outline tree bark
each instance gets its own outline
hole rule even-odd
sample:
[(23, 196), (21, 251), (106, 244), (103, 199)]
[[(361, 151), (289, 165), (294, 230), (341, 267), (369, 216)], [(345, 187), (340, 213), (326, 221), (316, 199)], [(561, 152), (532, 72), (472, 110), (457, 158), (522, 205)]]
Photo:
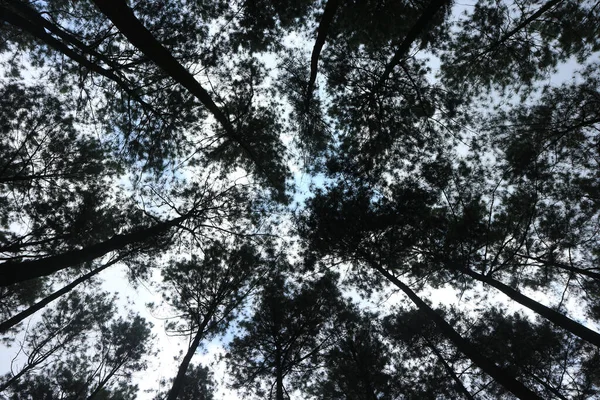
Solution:
[(483, 275), (466, 268), (460, 268), (459, 271), (477, 280), (487, 284), (499, 290), (512, 299), (544, 317), (556, 325), (570, 332), (584, 340), (600, 348), (600, 334), (576, 322), (562, 314), (528, 297), (506, 285), (501, 282), (496, 280), (489, 276)]
[(69, 251), (61, 254), (31, 261), (10, 261), (0, 264), (0, 286), (4, 287), (16, 283), (43, 276), (50, 275), (63, 269), (96, 259), (112, 251), (121, 249), (128, 245), (144, 241), (167, 231), (174, 226), (190, 218), (192, 214), (189, 213), (180, 217), (157, 224), (148, 228), (141, 229), (122, 235), (116, 235), (106, 241), (94, 244), (82, 249)]
[(469, 341), (465, 339), (458, 333), (438, 314), (430, 307), (414, 292), (406, 285), (378, 264), (370, 262), (371, 266), (404, 292), (419, 309), (423, 313), (431, 319), (442, 333), (464, 354), (470, 359), (483, 371), (512, 393), (517, 397), (524, 400), (541, 399), (537, 394), (528, 388), (514, 377), (514, 375), (504, 369), (499, 367), (492, 361), (480, 353)]

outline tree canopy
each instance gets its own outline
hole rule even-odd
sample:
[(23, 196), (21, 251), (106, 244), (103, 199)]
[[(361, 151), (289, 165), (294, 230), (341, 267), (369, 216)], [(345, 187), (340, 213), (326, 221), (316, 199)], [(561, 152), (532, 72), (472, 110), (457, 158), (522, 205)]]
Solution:
[[(0, 339), (0, 397), (12, 399), (211, 399), (230, 396), (276, 399), (592, 399), (600, 396), (600, 3), (594, 0), (475, 0), (466, 4), (445, 0), (232, 0), (80, 0), (0, 0)], [(209, 348), (221, 354), (212, 360), (205, 355)]]

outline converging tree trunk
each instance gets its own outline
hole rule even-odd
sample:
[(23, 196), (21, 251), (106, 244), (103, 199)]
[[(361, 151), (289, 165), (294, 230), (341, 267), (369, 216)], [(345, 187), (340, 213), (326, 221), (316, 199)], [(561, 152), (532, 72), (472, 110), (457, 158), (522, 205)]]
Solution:
[(0, 334), (5, 332), (36, 312), (40, 310), (53, 301), (74, 289), (78, 285), (88, 280), (101, 272), (110, 266), (122, 260), (122, 258), (117, 258), (83, 275), (72, 282), (41, 300), (31, 306), (8, 319), (0, 324)]
[(329, 29), (339, 5), (340, 0), (329, 0), (326, 4), (321, 20), (319, 24), (317, 38), (314, 45), (311, 56), (311, 65), (309, 82), (308, 82), (306, 94), (306, 100), (309, 101), (312, 95), (317, 76), (318, 68), (318, 63), (321, 51), (325, 43)]
[(406, 285), (378, 264), (374, 263), (370, 263), (372, 268), (376, 270), (406, 294), (410, 299), (423, 313), (429, 317), (446, 337), (464, 354), (475, 363), (478, 367), (519, 398), (524, 400), (533, 399), (542, 399), (537, 394), (528, 388), (514, 377), (511, 373), (504, 369), (499, 367), (492, 361), (483, 355), (468, 341), (461, 336), (437, 313), (430, 307)]
[(412, 27), (402, 42), (398, 47), (394, 55), (385, 67), (384, 71), (376, 83), (371, 91), (374, 94), (379, 91), (395, 68), (406, 55), (415, 41), (427, 28), (432, 20), (436, 15), (445, 5), (449, 4), (449, 0), (432, 0)]
[(477, 280), (485, 283), (499, 290), (513, 300), (536, 312), (556, 325), (593, 344), (600, 348), (600, 334), (576, 322), (562, 314), (536, 301), (487, 275), (483, 275), (466, 268), (461, 268), (459, 271)]
[(275, 357), (275, 374), (276, 382), (275, 380), (276, 392), (276, 400), (284, 400), (283, 376), (282, 365), (283, 365), (280, 345), (277, 342), (276, 346)]
[(440, 352), (435, 345), (435, 344), (428, 340), (427, 338), (423, 337), (426, 344), (432, 351), (440, 361), (444, 367), (447, 373), (452, 379), (454, 381), (459, 392), (461, 392), (466, 399), (471, 400), (475, 400), (474, 398), (464, 385), (460, 378), (456, 374), (454, 370), (448, 363)]
[(600, 273), (598, 273), (588, 269), (578, 268), (568, 264), (560, 262), (555, 261), (547, 260), (541, 257), (537, 257), (524, 254), (518, 254), (519, 257), (525, 258), (534, 261), (543, 265), (549, 266), (586, 276), (595, 280), (600, 283)]
[(76, 266), (82, 263), (94, 260), (110, 252), (122, 249), (129, 245), (142, 242), (149, 239), (166, 232), (173, 227), (183, 222), (192, 216), (192, 212), (180, 217), (157, 224), (148, 228), (136, 230), (130, 233), (122, 235), (116, 235), (106, 241), (95, 244), (79, 250), (75, 250), (53, 256), (31, 261), (10, 261), (0, 264), (0, 286), (8, 286), (12, 284), (43, 276), (47, 276), (66, 268)]
[(192, 342), (178, 369), (178, 372), (173, 382), (167, 398), (167, 400), (176, 400), (183, 386), (184, 380), (192, 358), (196, 351), (205, 333), (206, 326), (210, 320), (211, 316), (204, 318), (204, 319), (197, 329), (196, 333)]
[(57, 39), (46, 31), (47, 30), (58, 35), (61, 39), (65, 40), (75, 46), (84, 53), (88, 53), (93, 56), (101, 59), (105, 63), (110, 64), (107, 58), (97, 53), (66, 32), (43, 17), (34, 10), (23, 4), (16, 1), (10, 5), (15, 8), (13, 9), (0, 5), (1, 14), (0, 18), (14, 26), (31, 35), (55, 50), (63, 54), (84, 67), (114, 82), (126, 93), (148, 111), (155, 112), (155, 110), (139, 96), (134, 88), (114, 72), (114, 68), (108, 69), (90, 61), (85, 55), (81, 54), (61, 41)]
[[(213, 115), (220, 125), (224, 128), (229, 139), (238, 144), (244, 153), (265, 176), (269, 177), (261, 162), (254, 152), (235, 130), (230, 120), (217, 105), (209, 94), (187, 69), (177, 61), (167, 49), (163, 47), (135, 16), (131, 9), (124, 0), (92, 0), (96, 5), (128, 39), (136, 47), (199, 100)], [(274, 186), (278, 184), (271, 182)]]

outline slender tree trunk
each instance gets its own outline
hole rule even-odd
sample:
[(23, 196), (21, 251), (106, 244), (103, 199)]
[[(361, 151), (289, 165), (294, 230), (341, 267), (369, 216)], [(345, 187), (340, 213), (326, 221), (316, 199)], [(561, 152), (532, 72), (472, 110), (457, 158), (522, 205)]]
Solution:
[(36, 312), (40, 310), (53, 301), (72, 290), (80, 284), (96, 275), (115, 263), (116, 263), (123, 259), (120, 257), (99, 267), (80, 277), (62, 288), (17, 314), (0, 324), (0, 333), (4, 333), (8, 330)]
[(555, 388), (549, 384), (544, 380), (540, 378), (536, 375), (535, 374), (530, 372), (530, 374), (533, 378), (533, 379), (539, 383), (551, 392), (558, 398), (562, 400), (569, 400), (564, 396)]
[[(84, 56), (78, 53), (45, 31), (44, 27), (51, 31), (61, 30), (57, 27), (49, 28), (52, 24), (33, 10), (27, 13), (28, 18), (34, 19), (31, 21), (10, 9), (0, 5), (0, 18), (35, 37), (50, 47), (60, 52), (87, 69), (107, 78), (114, 82), (133, 99), (140, 104), (147, 110), (151, 112), (156, 113), (154, 109), (149, 104), (142, 100), (132, 87), (113, 72), (102, 67), (90, 61)], [(67, 34), (64, 32), (59, 36), (63, 37)], [(74, 38), (71, 42), (76, 41)], [(19, 8), (27, 6), (19, 6)]]
[(442, 355), (433, 343), (423, 336), (424, 340), (427, 345), (433, 352), (440, 361), (444, 367), (448, 375), (454, 380), (459, 391), (463, 394), (465, 398), (471, 400), (475, 400), (474, 398), (464, 385), (460, 378), (456, 374), (454, 370), (446, 361)]
[(19, 243), (19, 240), (17, 240), (12, 243), (0, 248), (0, 252), (17, 252), (24, 248), (39, 245), (48, 244), (61, 239), (65, 239), (69, 238), (73, 236), (72, 234), (64, 234), (66, 235), (61, 235), (37, 241), (27, 242), (23, 243)]
[(74, 174), (71, 175), (67, 174), (42, 174), (40, 175), (16, 175), (12, 176), (0, 177), (0, 183), (20, 182), (27, 181), (42, 179), (46, 179), (63, 177), (67, 177), (74, 176)]
[(119, 31), (137, 48), (162, 69), (173, 79), (184, 87), (205, 106), (224, 129), (227, 137), (238, 145), (246, 156), (269, 182), (275, 189), (281, 185), (272, 180), (272, 175), (264, 167), (260, 159), (255, 152), (237, 132), (229, 119), (216, 104), (209, 94), (186, 68), (178, 62), (175, 58), (152, 34), (135, 15), (125, 0), (92, 0), (102, 13), (108, 17)]
[(544, 264), (568, 271), (572, 272), (592, 278), (595, 280), (600, 282), (600, 273), (594, 272), (590, 270), (574, 267), (570, 265), (563, 263), (554, 261), (544, 260), (543, 258), (539, 257), (530, 256), (525, 254), (518, 254), (519, 257), (525, 258)]
[(137, 18), (124, 0), (92, 0), (102, 13), (106, 15), (120, 32), (136, 47), (174, 79), (200, 100), (227, 132), (229, 136), (236, 136), (233, 127), (228, 119), (214, 102), (208, 93), (185, 67), (181, 65), (165, 47), (161, 45)]
[(104, 389), (107, 384), (117, 372), (124, 364), (126, 360), (123, 360), (116, 366), (112, 368), (112, 369), (99, 383), (89, 396), (85, 399), (88, 400), (94, 400), (95, 396), (103, 389)]
[(34, 367), (31, 366), (27, 366), (20, 371), (15, 375), (10, 378), (6, 381), (4, 383), (0, 384), (0, 393), (1, 393), (11, 386), (11, 385), (17, 381), (30, 370)]
[(402, 59), (407, 54), (415, 40), (427, 29), (431, 21), (444, 5), (450, 4), (448, 0), (432, 0), (415, 23), (407, 34), (403, 41), (399, 46), (391, 60), (387, 64), (383, 73), (371, 91), (372, 95), (373, 95), (379, 91), (392, 72), (396, 65), (398, 65)]
[(465, 339), (458, 333), (437, 313), (430, 307), (407, 286), (377, 263), (370, 262), (371, 266), (404, 292), (419, 309), (423, 313), (431, 319), (442, 333), (464, 354), (470, 359), (483, 371), (512, 393), (517, 397), (524, 400), (541, 399), (537, 394), (528, 388), (514, 377), (514, 375), (504, 369), (499, 367), (492, 361), (480, 353), (469, 341)]
[(59, 26), (43, 17), (39, 12), (27, 4), (23, 3), (22, 0), (15, 0), (10, 3), (10, 7), (18, 13), (36, 25), (44, 27), (47, 30), (65, 41), (82, 52), (101, 61), (110, 67), (110, 69), (114, 71), (118, 69), (110, 59), (104, 55), (98, 52)]
[(367, 367), (362, 364), (357, 353), (355, 346), (354, 341), (350, 341), (350, 348), (352, 353), (352, 357), (355, 363), (357, 368), (360, 372), (365, 384), (365, 399), (378, 400), (376, 392), (373, 387), (370, 377), (370, 372)]
[(281, 350), (278, 344), (276, 344), (276, 400), (284, 400), (283, 376), (282, 366), (282, 362), (281, 357), (282, 359)]
[(365, 367), (359, 358), (357, 352), (354, 341), (350, 341), (349, 345), (352, 356), (352, 359), (364, 382), (365, 388), (365, 399), (378, 400), (370, 378), (370, 374), (367, 367)]
[[(6, 381), (0, 384), (0, 394), (27, 373), (43, 363), (55, 353), (63, 347), (64, 343), (67, 343), (75, 337), (71, 335), (68, 337), (60, 344), (53, 347), (43, 354), (41, 354), (41, 349), (54, 338), (54, 335), (50, 335), (37, 344), (35, 348), (31, 350), (26, 363), (21, 370)], [(67, 323), (61, 330), (68, 326)]]
[(314, 45), (311, 57), (311, 67), (310, 76), (307, 88), (306, 97), (307, 102), (311, 98), (316, 80), (318, 68), (318, 62), (320, 54), (326, 39), (329, 28), (332, 22), (340, 2), (340, 0), (329, 0), (326, 5), (317, 31), (318, 31), (317, 38)]
[(120, 250), (128, 245), (142, 242), (167, 231), (173, 227), (189, 218), (193, 214), (189, 213), (183, 216), (157, 224), (148, 228), (141, 229), (122, 235), (116, 235), (106, 241), (94, 244), (82, 249), (70, 251), (57, 255), (31, 261), (10, 261), (0, 264), (0, 286), (4, 287), (16, 283), (43, 276), (46, 276), (66, 268), (78, 265), (85, 262), (92, 261), (112, 251)]
[(185, 375), (189, 367), (191, 360), (197, 349), (204, 335), (206, 327), (212, 316), (212, 314), (203, 319), (189, 348), (179, 367), (178, 372), (174, 380), (168, 395), (167, 400), (176, 400), (183, 386)]
[(374, 390), (373, 385), (370, 378), (369, 377), (369, 371), (363, 371), (365, 379), (365, 399), (378, 400), (376, 391)]
[(228, 134), (233, 134), (233, 129), (231, 123), (211, 98), (209, 94), (185, 67), (179, 63), (167, 49), (159, 43), (149, 30), (144, 26), (124, 0), (93, 0), (92, 2), (97, 6), (100, 11), (110, 19), (115, 26), (131, 43), (153, 61), (170, 76), (176, 81), (186, 88), (189, 92), (196, 96), (213, 115), (218, 122), (224, 127)]
[(554, 262), (545, 261), (540, 259), (539, 262), (546, 263), (551, 266), (571, 272), (577, 274), (586, 276), (600, 282), (600, 274), (592, 271), (571, 266), (566, 264)]
[(462, 267), (459, 271), (477, 280), (496, 288), (515, 301), (534, 311), (547, 319), (556, 325), (570, 332), (584, 340), (589, 342), (600, 348), (600, 334), (594, 331), (556, 311), (528, 297), (506, 285), (501, 282), (496, 280), (489, 276), (481, 274)]
[(487, 48), (486, 51), (487, 52), (503, 44), (507, 41), (513, 36), (517, 33), (522, 30), (556, 5), (564, 0), (550, 0), (534, 13), (530, 16), (524, 20), (514, 28), (503, 36), (502, 38)]

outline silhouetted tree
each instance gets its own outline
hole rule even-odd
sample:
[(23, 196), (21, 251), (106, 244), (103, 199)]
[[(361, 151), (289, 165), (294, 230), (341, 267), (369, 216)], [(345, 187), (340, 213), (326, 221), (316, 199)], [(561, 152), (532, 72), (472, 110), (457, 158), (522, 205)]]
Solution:
[(286, 282), (284, 275), (276, 274), (269, 277), (259, 296), (259, 300), (253, 315), (239, 323), (242, 331), (232, 341), (228, 348), (227, 363), (234, 381), (233, 387), (259, 396), (272, 396), (278, 400), (289, 398), (286, 382), (303, 381), (312, 373), (313, 364), (332, 341), (331, 334), (324, 328), (332, 322), (332, 317), (339, 307), (339, 292), (336, 287), (334, 275), (326, 275), (313, 282), (308, 282), (296, 288)]

